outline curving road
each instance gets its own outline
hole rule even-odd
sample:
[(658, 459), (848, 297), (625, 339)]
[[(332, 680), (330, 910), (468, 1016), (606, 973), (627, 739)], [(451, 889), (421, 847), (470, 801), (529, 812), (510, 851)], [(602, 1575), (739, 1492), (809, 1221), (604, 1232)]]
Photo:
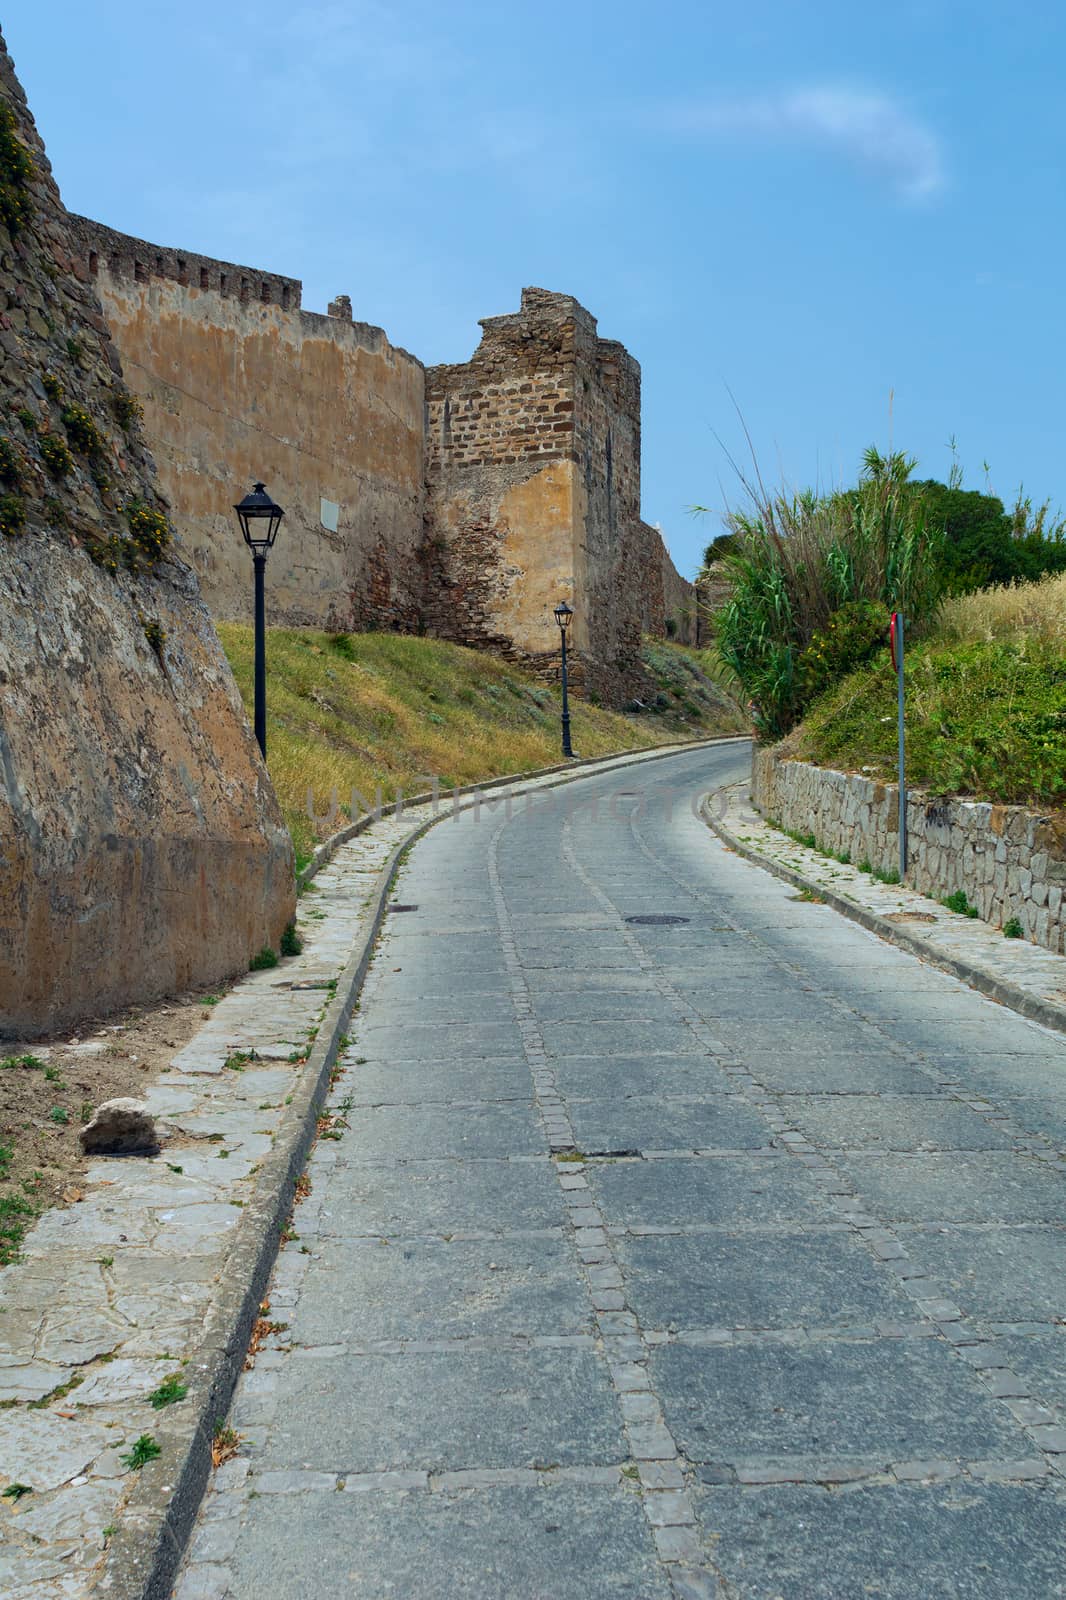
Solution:
[(582, 780), (504, 816), (501, 806), (435, 827), (407, 860), (368, 986), (334, 1102), (347, 1105), (345, 1137), (318, 1143), (296, 1239), (280, 1255), (271, 1313), (289, 1322), (244, 1380), (233, 1411), (248, 1455), (219, 1474), (176, 1595), (381, 1600), (861, 1600), (1039, 1600), (1066, 1595), (1066, 1185), (1066, 1043), (856, 928), (725, 850), (690, 811), (692, 796), (744, 774), (746, 750), (729, 745)]

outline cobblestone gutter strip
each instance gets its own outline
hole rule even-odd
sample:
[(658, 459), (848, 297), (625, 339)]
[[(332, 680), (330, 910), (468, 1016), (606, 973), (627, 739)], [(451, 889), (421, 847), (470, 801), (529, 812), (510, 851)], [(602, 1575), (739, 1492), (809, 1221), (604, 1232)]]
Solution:
[[(635, 760), (657, 759), (691, 749), (731, 742), (748, 742), (748, 735), (721, 735), (703, 739), (684, 741), (668, 745), (644, 747), (610, 756), (587, 758), (576, 757), (565, 763), (485, 780), (477, 784), (460, 787), (439, 795), (434, 791), (423, 791), (403, 800), (404, 810), (409, 811), (434, 802), (451, 804), (454, 797), (460, 798), (513, 785), (524, 785), (534, 781), (558, 777), (563, 782), (574, 781), (567, 775), (586, 776), (589, 769), (601, 770), (613, 764), (626, 765)], [(338, 848), (366, 830), (377, 819), (372, 812), (357, 819), (325, 840), (314, 852), (309, 863), (297, 876), (298, 889), (302, 890), (332, 858)], [(393, 803), (383, 801), (382, 812), (393, 811)]]
[[(189, 1388), (188, 1402), (161, 1413), (153, 1433), (162, 1455), (144, 1467), (108, 1546), (106, 1561), (94, 1591), (115, 1600), (166, 1600), (208, 1480), (215, 1427), (225, 1419), (277, 1252), (279, 1238), (292, 1209), (296, 1181), (306, 1165), (342, 1039), (356, 1005), (386, 910), (387, 898), (402, 856), (429, 828), (453, 815), (450, 795), (446, 808), (434, 807), (428, 816), (416, 817), (394, 848), (367, 899), (365, 919), (323, 1019), (305, 1069), (278, 1128), (272, 1150), (262, 1160), (253, 1196), (242, 1211), (238, 1230), (215, 1289), (200, 1345), (182, 1371)], [(662, 747), (605, 758), (496, 781), (490, 787), (513, 785), (516, 797), (529, 788), (551, 788), (572, 782), (594, 770), (626, 767), (665, 757), (693, 744), (746, 743), (744, 736), (726, 736), (681, 746)], [(325, 866), (339, 847), (367, 828), (374, 819), (368, 816), (326, 842), (309, 867), (305, 881)], [(432, 805), (434, 796), (426, 795), (420, 810)]]
[[(1047, 1027), (1066, 1033), (1066, 959), (1021, 940), (1006, 940), (998, 928), (946, 911), (939, 903), (902, 885), (885, 885), (800, 844), (766, 823), (749, 802), (746, 785), (733, 785), (705, 796), (700, 806), (703, 819), (713, 832), (736, 853), (801, 890), (811, 891), (833, 909), (882, 938), (937, 966), (994, 1000)], [(904, 919), (929, 927), (928, 934), (919, 932)]]

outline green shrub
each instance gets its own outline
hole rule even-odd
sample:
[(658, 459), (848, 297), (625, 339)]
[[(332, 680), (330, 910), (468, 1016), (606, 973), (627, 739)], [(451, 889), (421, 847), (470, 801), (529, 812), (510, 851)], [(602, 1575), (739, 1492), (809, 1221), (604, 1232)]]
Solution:
[(57, 404), (63, 400), (65, 390), (62, 382), (56, 374), (49, 372), (44, 375), (42, 380), (44, 389), (49, 397)]
[(92, 416), (82, 405), (71, 404), (64, 407), (60, 415), (69, 439), (75, 449), (88, 456), (92, 457), (100, 453), (103, 447), (103, 441)]
[(27, 408), (20, 408), (16, 413), (17, 418), (24, 428), (31, 434), (36, 432), (38, 424), (36, 415)]
[(21, 497), (13, 493), (0, 494), (0, 534), (13, 537), (21, 533), (25, 523), (25, 508)]
[(0, 436), (0, 480), (10, 488), (17, 489), (21, 484), (23, 475), (22, 460), (19, 452), (7, 436)]
[[(762, 738), (779, 738), (798, 721), (816, 680), (824, 689), (833, 679), (813, 646), (819, 637), (824, 647), (840, 633), (842, 663), (850, 651), (872, 651), (877, 613), (883, 631), (889, 610), (904, 610), (913, 621), (926, 616), (936, 605), (940, 584), (935, 558), (943, 535), (927, 523), (921, 500), (909, 492), (908, 479), (913, 463), (900, 454), (883, 457), (873, 448), (866, 452), (859, 487), (820, 498), (809, 492), (793, 497), (755, 493), (753, 510), (729, 516), (735, 549), (718, 565), (731, 584), (731, 594), (717, 619), (719, 657), (752, 702), (757, 732)], [(839, 622), (830, 630), (832, 618), (850, 607)]]
[(805, 706), (856, 667), (866, 662), (885, 647), (888, 617), (885, 607), (869, 601), (850, 601), (833, 612), (823, 629), (817, 630), (798, 658), (796, 676), (798, 702)]
[(151, 565), (160, 558), (171, 541), (171, 532), (165, 514), (139, 498), (133, 498), (126, 504), (125, 513), (135, 551), (145, 558)]
[(1024, 931), (1022, 923), (1016, 916), (1012, 916), (1005, 923), (1003, 927), (1003, 933), (1005, 937), (1014, 939), (1024, 937)]
[(47, 469), (53, 477), (59, 478), (68, 474), (73, 466), (73, 458), (65, 442), (52, 432), (40, 435), (39, 446), (42, 459)]
[(978, 908), (970, 903), (965, 890), (958, 890), (940, 900), (943, 906), (954, 913), (972, 918), (977, 918), (979, 914)]
[(283, 931), (280, 942), (280, 954), (284, 957), (292, 957), (297, 956), (302, 952), (303, 943), (296, 929), (295, 923), (289, 923)]
[(249, 971), (267, 970), (276, 967), (279, 959), (277, 954), (271, 947), (263, 947), (257, 955), (252, 958), (249, 964)]
[(167, 636), (166, 632), (157, 620), (141, 617), (142, 628), (147, 642), (162, 663), (163, 652)]
[(35, 172), (31, 156), (17, 135), (17, 123), (11, 107), (5, 101), (0, 101), (0, 219), (13, 236), (26, 225), (32, 210), (27, 190)]
[[(995, 640), (981, 643), (921, 644), (907, 653), (907, 759), (909, 784), (939, 795), (962, 794), (1006, 804), (1066, 805), (1066, 658), (1052, 642)], [(809, 708), (802, 730), (794, 737), (792, 754), (825, 765), (863, 771), (894, 782), (896, 763), (896, 688), (894, 675), (882, 665), (859, 668)]]
[(140, 401), (126, 390), (122, 390), (113, 397), (112, 406), (117, 419), (123, 428), (128, 429), (137, 421), (143, 417), (143, 407)]

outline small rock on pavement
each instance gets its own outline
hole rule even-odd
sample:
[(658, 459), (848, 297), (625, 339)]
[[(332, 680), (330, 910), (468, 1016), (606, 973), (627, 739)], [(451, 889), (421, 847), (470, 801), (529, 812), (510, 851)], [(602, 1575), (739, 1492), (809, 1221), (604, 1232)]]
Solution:
[(80, 1130), (79, 1139), (85, 1154), (116, 1154), (149, 1153), (159, 1148), (159, 1141), (154, 1118), (143, 1101), (127, 1097), (121, 1097), (103, 1103), (97, 1107), (90, 1122)]

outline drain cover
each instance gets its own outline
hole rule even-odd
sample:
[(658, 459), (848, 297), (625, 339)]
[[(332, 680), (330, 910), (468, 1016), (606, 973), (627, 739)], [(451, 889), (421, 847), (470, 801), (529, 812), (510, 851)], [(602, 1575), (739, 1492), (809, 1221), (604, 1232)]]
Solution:
[(392, 904), (387, 907), (389, 912), (396, 913), (414, 912), (418, 910), (418, 904)]
[(627, 923), (640, 925), (657, 926), (684, 924), (690, 921), (689, 917), (673, 914), (642, 914), (627, 916), (625, 919)]

